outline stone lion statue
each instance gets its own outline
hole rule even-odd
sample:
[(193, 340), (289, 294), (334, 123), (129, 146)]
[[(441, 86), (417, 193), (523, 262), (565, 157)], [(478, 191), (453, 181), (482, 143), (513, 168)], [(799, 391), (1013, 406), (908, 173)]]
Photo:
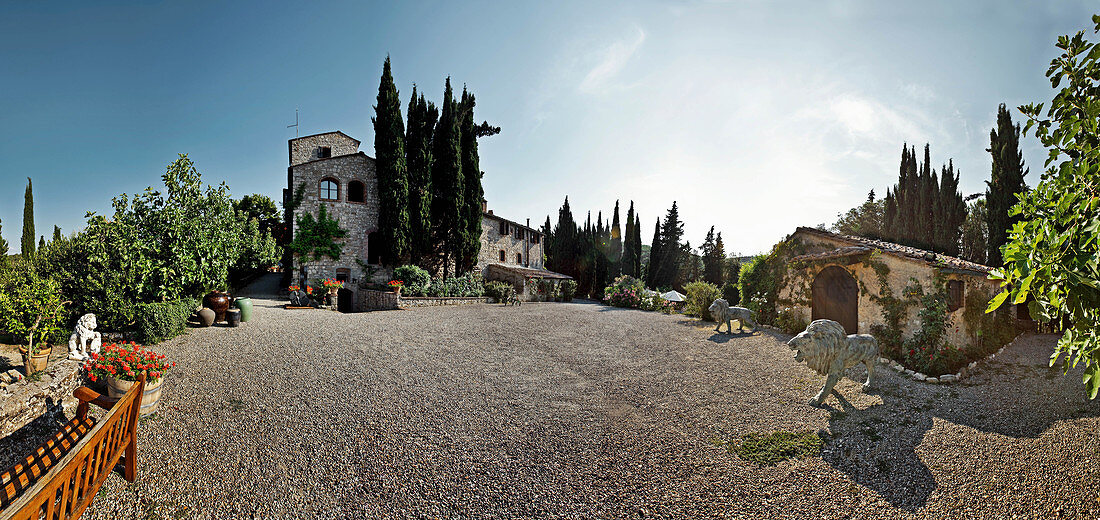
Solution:
[(872, 385), (875, 364), (880, 354), (878, 343), (872, 335), (847, 335), (842, 325), (833, 320), (815, 320), (804, 330), (787, 343), (790, 349), (797, 351), (795, 358), (798, 362), (805, 361), (810, 368), (827, 377), (826, 382), (820, 392), (808, 402), (815, 407), (832, 391), (846, 369), (861, 363), (866, 365), (868, 376), (862, 388), (867, 389)]
[(752, 311), (746, 308), (734, 306), (732, 308), (725, 299), (715, 299), (708, 309), (718, 323), (715, 331), (720, 333), (720, 328), (723, 323), (727, 325), (727, 333), (732, 335), (732, 329), (731, 320), (736, 319), (739, 321), (739, 332), (744, 332), (744, 327), (746, 323), (751, 326), (754, 330), (758, 328), (752, 317)]
[(94, 330), (97, 326), (96, 315), (89, 313), (80, 317), (69, 340), (69, 359), (82, 361), (89, 358), (89, 352), (96, 353), (100, 351), (102, 339), (101, 334)]

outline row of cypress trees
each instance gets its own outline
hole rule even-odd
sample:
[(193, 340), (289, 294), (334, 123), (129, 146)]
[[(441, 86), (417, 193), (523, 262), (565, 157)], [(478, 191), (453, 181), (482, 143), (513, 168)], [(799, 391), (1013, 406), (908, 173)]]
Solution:
[(611, 220), (605, 222), (600, 211), (594, 224), (589, 211), (584, 225), (575, 223), (567, 196), (559, 211), (557, 224), (552, 227), (550, 217), (546, 219), (542, 229), (545, 239), (546, 265), (548, 269), (572, 276), (578, 282), (578, 294), (598, 294), (618, 276), (625, 274), (637, 277), (641, 271), (642, 250), (640, 232), (640, 218), (636, 215), (632, 200), (627, 212), (625, 230), (621, 223), (619, 201), (616, 201)]
[(962, 195), (958, 192), (959, 176), (955, 172), (951, 161), (941, 167), (939, 175), (931, 165), (929, 144), (925, 145), (923, 161), (918, 165), (915, 148), (910, 148), (905, 143), (902, 150), (898, 182), (892, 189), (888, 189), (884, 204), (883, 238), (889, 241), (955, 256), (958, 256), (961, 227), (966, 218), (967, 210)]
[(455, 99), (449, 76), (446, 80), (443, 103), (439, 109), (414, 87), (408, 106), (408, 125), (403, 122), (399, 93), (393, 80), (389, 56), (385, 60), (372, 122), (375, 130), (375, 150), (380, 200), (379, 228), (383, 234), (382, 255), (385, 263), (393, 265), (413, 263), (446, 276), (468, 272), (476, 265), (480, 244), (483, 191), (477, 144), (477, 138), (499, 133), (500, 129), (484, 123), (474, 125), (475, 96), (464, 88), (460, 99)]

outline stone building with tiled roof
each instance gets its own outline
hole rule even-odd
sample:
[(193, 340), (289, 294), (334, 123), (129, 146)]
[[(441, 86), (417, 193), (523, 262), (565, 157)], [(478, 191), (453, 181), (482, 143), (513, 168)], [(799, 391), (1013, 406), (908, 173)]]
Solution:
[[(316, 217), (322, 204), (347, 232), (340, 259), (325, 258), (306, 261), (304, 266), (309, 279), (334, 278), (347, 282), (341, 293), (341, 308), (354, 311), (357, 306), (359, 287), (367, 282), (383, 283), (392, 278), (392, 262), (380, 255), (378, 219), (380, 204), (375, 159), (358, 150), (361, 142), (339, 131), (333, 131), (288, 140), (289, 162), (286, 187), (283, 191), (284, 207), (290, 208), (289, 203), (300, 186), (303, 194), (301, 203), (285, 216), (292, 228), (298, 216), (308, 213)], [(541, 231), (495, 215), (483, 206), (481, 247), (476, 269), (483, 272), (490, 264), (539, 270), (543, 268), (543, 237)], [(296, 271), (300, 266), (289, 266)]]
[(988, 279), (990, 267), (961, 259), (894, 243), (860, 237), (841, 235), (813, 228), (800, 227), (786, 240), (792, 255), (787, 261), (787, 272), (778, 295), (778, 310), (809, 321), (815, 319), (832, 319), (842, 324), (849, 334), (869, 334), (876, 325), (883, 325), (883, 296), (892, 296), (908, 303), (900, 324), (903, 337), (911, 337), (920, 327), (919, 312), (921, 307), (915, 289), (927, 293), (941, 288), (946, 291), (948, 307), (946, 341), (957, 346), (970, 344), (976, 340), (977, 331), (963, 318), (969, 296), (971, 306), (981, 305), (1000, 289), (998, 283)]

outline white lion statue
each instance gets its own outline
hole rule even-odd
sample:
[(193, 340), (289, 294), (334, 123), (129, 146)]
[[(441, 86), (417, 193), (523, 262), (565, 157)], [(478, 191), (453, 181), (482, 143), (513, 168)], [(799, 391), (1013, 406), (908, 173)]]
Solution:
[(752, 311), (743, 307), (731, 307), (725, 299), (715, 299), (708, 309), (717, 322), (716, 332), (720, 332), (720, 328), (723, 323), (727, 325), (727, 333), (732, 335), (732, 329), (731, 320), (736, 319), (739, 321), (739, 332), (744, 332), (744, 327), (746, 323), (751, 326), (754, 330), (758, 328), (752, 317)]
[(94, 330), (97, 326), (96, 315), (89, 313), (80, 317), (69, 340), (69, 359), (82, 361), (89, 359), (89, 352), (96, 353), (100, 351), (102, 339), (101, 334)]
[(834, 320), (815, 320), (804, 330), (787, 343), (790, 349), (797, 351), (795, 358), (797, 362), (805, 361), (810, 368), (827, 377), (825, 384), (819, 393), (808, 402), (814, 406), (819, 405), (832, 390), (846, 369), (863, 362), (866, 366), (868, 376), (862, 388), (867, 389), (872, 385), (875, 364), (880, 354), (878, 343), (874, 337), (869, 335), (847, 335), (842, 325)]

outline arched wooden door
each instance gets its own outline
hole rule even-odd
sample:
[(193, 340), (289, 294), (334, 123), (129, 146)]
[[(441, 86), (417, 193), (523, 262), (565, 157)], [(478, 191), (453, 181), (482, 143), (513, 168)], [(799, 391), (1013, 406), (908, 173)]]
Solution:
[(818, 273), (812, 284), (812, 319), (828, 319), (836, 321), (842, 325), (848, 334), (857, 334), (858, 322), (858, 285), (853, 276), (846, 270), (837, 266), (829, 266)]

